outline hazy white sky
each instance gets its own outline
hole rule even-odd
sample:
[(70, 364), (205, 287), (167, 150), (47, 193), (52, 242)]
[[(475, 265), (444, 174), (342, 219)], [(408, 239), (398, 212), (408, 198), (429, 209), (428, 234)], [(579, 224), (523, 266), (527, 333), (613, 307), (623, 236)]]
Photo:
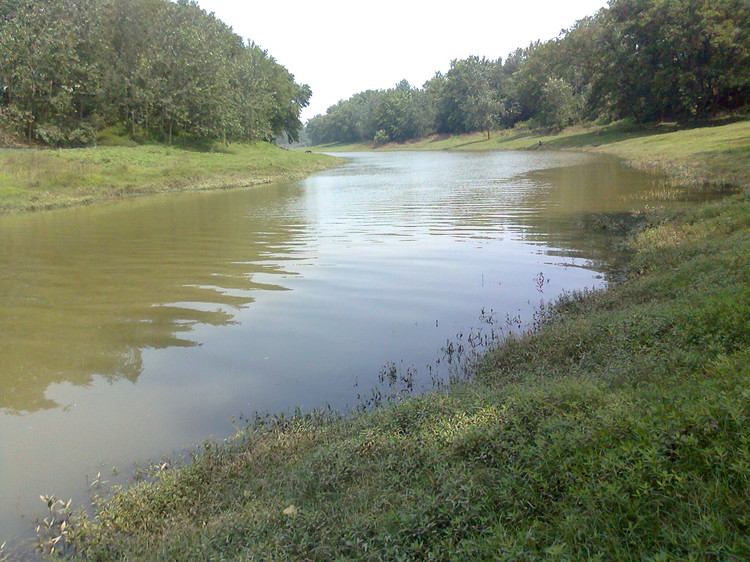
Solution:
[(226, 23), (240, 36), (254, 41), (294, 74), (297, 82), (310, 84), (313, 94), (310, 106), (303, 111), (303, 122), (339, 101), (363, 90), (389, 88), (405, 78), (414, 86), (420, 86), (438, 71), (445, 73), (450, 68), (450, 61), (474, 55), (495, 59), (538, 39), (547, 40), (557, 36), (562, 29), (606, 6), (607, 0), (432, 0), (374, 0), (365, 2), (354, 0), (197, 0), (200, 6)]

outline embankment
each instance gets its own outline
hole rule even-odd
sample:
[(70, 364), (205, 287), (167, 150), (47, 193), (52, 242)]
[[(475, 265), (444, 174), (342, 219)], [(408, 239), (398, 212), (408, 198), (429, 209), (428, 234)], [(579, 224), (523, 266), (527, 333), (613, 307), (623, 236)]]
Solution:
[(297, 179), (338, 164), (338, 159), (329, 156), (285, 150), (267, 143), (258, 143), (250, 145), (231, 145), (212, 151), (198, 151), (159, 145), (73, 149), (0, 149), (0, 213), (59, 208), (150, 194), (190, 190), (223, 189), (256, 185), (280, 180)]

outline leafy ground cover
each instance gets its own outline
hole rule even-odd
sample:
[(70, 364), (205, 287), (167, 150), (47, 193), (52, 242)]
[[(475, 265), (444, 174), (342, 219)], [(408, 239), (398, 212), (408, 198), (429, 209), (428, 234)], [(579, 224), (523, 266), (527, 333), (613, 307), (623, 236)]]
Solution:
[(200, 189), (215, 189), (250, 186), (280, 180), (298, 178), (335, 165), (337, 160), (329, 156), (305, 154), (297, 151), (283, 150), (267, 143), (221, 146), (211, 151), (199, 151), (157, 144), (136, 146), (106, 146), (82, 149), (42, 150), (8, 149), (0, 151), (0, 213), (5, 212), (57, 208), (154, 193)]
[[(506, 338), (475, 363), (465, 378), (424, 396), (400, 396), (384, 406), (344, 417), (330, 412), (257, 420), (226, 444), (207, 443), (203, 452), (183, 467), (159, 470), (152, 479), (99, 499), (95, 518), (71, 514), (68, 508), (50, 501), (56, 519), (43, 541), (47, 550), (75, 551), (80, 559), (313, 559), (417, 560), (546, 559), (746, 559), (750, 554), (750, 218), (750, 192), (742, 182), (739, 192), (721, 200), (680, 210), (656, 212), (630, 234), (634, 255), (622, 281), (604, 290), (567, 294), (541, 313), (530, 331)], [(680, 133), (659, 140), (667, 152), (670, 139), (682, 144)]]

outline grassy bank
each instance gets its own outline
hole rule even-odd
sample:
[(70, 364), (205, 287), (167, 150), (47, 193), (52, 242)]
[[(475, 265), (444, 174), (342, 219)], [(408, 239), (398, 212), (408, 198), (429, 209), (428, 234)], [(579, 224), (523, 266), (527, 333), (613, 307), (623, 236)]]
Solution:
[(448, 136), (436, 136), (400, 144), (393, 143), (380, 147), (360, 144), (319, 146), (315, 150), (334, 152), (369, 150), (449, 150), (482, 151), (505, 150), (580, 150), (604, 152), (621, 157), (639, 169), (665, 171), (676, 184), (685, 187), (747, 186), (750, 181), (750, 120), (732, 122), (715, 121), (708, 126), (692, 127), (673, 124), (657, 124), (646, 126), (635, 126), (625, 123), (616, 123), (608, 126), (575, 127), (549, 135), (525, 129), (496, 131), (489, 140), (484, 133)]
[(55, 150), (0, 150), (0, 213), (29, 210), (58, 208), (154, 193), (200, 189), (215, 189), (250, 186), (279, 180), (299, 178), (334, 165), (337, 160), (329, 156), (305, 154), (281, 149), (266, 143), (259, 143), (252, 145), (232, 145), (216, 151), (197, 151), (158, 145)]
[(190, 466), (158, 472), (153, 483), (141, 483), (101, 500), (96, 519), (69, 518), (61, 505), (49, 536), (59, 548), (71, 540), (82, 559), (369, 559), (373, 560), (574, 559), (746, 559), (750, 554), (750, 209), (750, 193), (746, 190), (718, 202), (651, 217), (651, 227), (633, 233), (631, 244), (635, 253), (624, 282), (604, 290), (563, 296), (536, 329), (504, 341), (477, 364), (472, 376), (436, 393), (401, 400), (370, 412), (341, 418), (324, 413), (268, 421), (244, 430), (228, 444), (210, 445)]

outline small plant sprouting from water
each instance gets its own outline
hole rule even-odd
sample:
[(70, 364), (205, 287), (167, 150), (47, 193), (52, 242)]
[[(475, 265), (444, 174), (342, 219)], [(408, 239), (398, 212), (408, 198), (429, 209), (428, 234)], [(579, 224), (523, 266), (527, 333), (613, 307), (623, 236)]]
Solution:
[[(473, 327), (466, 332), (460, 330), (456, 335), (454, 340), (447, 340), (446, 345), (441, 348), (441, 357), (435, 363), (436, 370), (430, 369), (433, 388), (439, 388), (446, 384), (471, 379), (478, 360), (497, 345), (503, 337), (503, 327), (498, 323), (495, 310), (482, 308), (479, 318), (479, 327)], [(513, 317), (506, 313), (506, 323), (509, 333), (516, 327), (521, 328), (522, 324), (520, 315)], [(447, 376), (441, 372), (441, 366), (447, 366), (448, 371)]]
[(412, 365), (406, 366), (402, 363), (388, 362), (382, 367), (378, 376), (378, 384), (371, 389), (369, 395), (357, 394), (359, 404), (357, 409), (361, 411), (371, 410), (389, 402), (395, 402), (405, 397), (431, 388), (437, 390), (451, 384), (471, 379), (478, 363), (482, 357), (500, 343), (505, 336), (522, 329), (523, 323), (520, 313), (514, 316), (506, 314), (505, 323), (508, 331), (505, 331), (494, 310), (482, 308), (478, 326), (465, 331), (459, 331), (454, 338), (447, 340), (434, 363), (426, 366), (428, 385), (418, 385), (420, 379), (418, 369)]
[(544, 276), (543, 272), (540, 272), (534, 279), (536, 287), (538, 292), (543, 293), (545, 285), (549, 284), (550, 280)]
[(43, 495), (39, 498), (46, 504), (50, 514), (39, 521), (36, 530), (38, 540), (37, 549), (43, 556), (59, 556), (71, 554), (74, 549), (72, 545), (70, 535), (72, 528), (71, 523), (72, 513), (70, 509), (72, 499), (65, 502), (58, 499), (53, 495)]
[(372, 388), (368, 397), (357, 393), (357, 398), (359, 402), (358, 410), (364, 411), (378, 407), (385, 403), (397, 401), (402, 397), (410, 395), (414, 392), (415, 379), (418, 374), (418, 370), (413, 366), (408, 366), (405, 370), (403, 367), (403, 361), (401, 367), (397, 366), (395, 362), (388, 362), (382, 367), (378, 377), (378, 385)]

